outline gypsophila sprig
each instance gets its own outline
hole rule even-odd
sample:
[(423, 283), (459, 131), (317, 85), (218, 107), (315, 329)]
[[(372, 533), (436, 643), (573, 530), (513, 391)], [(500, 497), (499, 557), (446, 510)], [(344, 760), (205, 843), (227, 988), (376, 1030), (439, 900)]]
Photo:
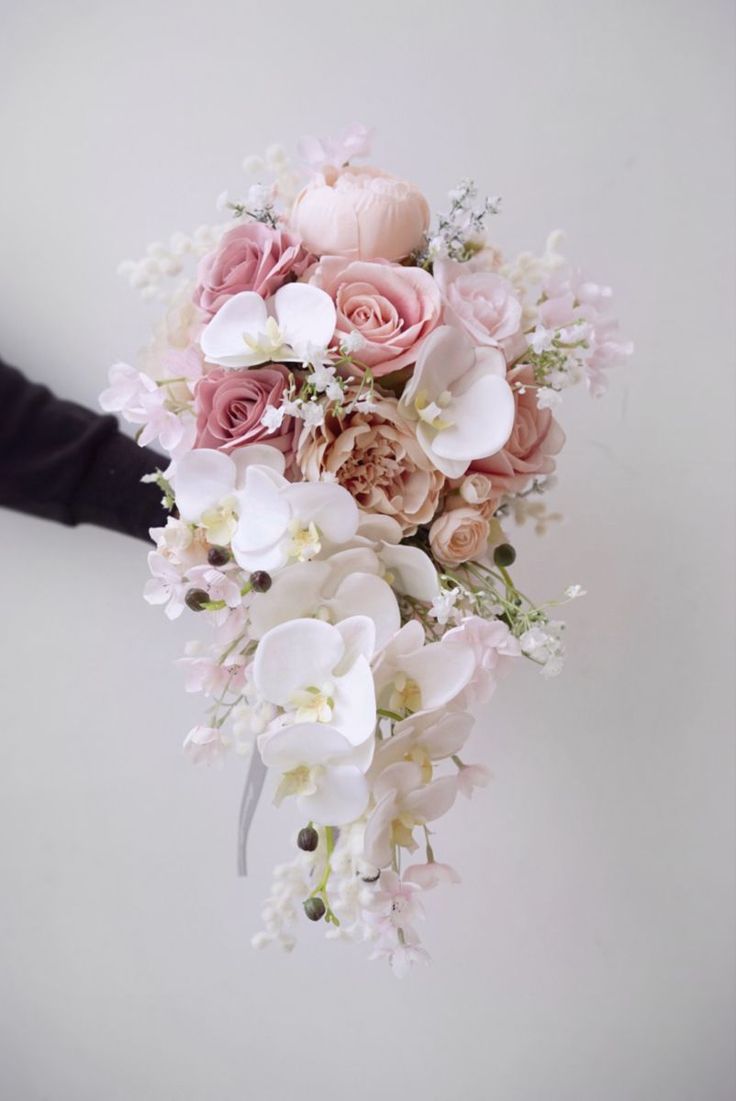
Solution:
[(489, 783), (489, 767), (473, 759), (474, 708), (489, 701), (501, 677), (514, 666), (536, 667), (545, 678), (559, 674), (565, 659), (565, 625), (557, 611), (585, 594), (577, 582), (556, 599), (538, 600), (521, 588), (525, 556), (514, 546), (513, 529), (529, 523), (540, 536), (562, 516), (546, 507), (564, 437), (555, 415), (564, 390), (583, 381), (593, 394), (602, 393), (610, 368), (632, 351), (610, 318), (610, 288), (585, 278), (562, 257), (560, 234), (551, 235), (542, 253), (506, 257), (487, 231), (500, 200), (482, 198), (466, 178), (450, 193), (449, 208), (434, 221), (418, 187), (360, 162), (370, 154), (371, 131), (357, 123), (332, 138), (305, 138), (294, 159), (279, 144), (246, 159), (247, 190), (218, 197), (218, 213), (228, 220), (150, 245), (143, 258), (120, 266), (133, 286), (169, 307), (137, 365), (115, 363), (100, 403), (132, 424), (139, 443), (161, 447), (170, 463), (144, 479), (158, 485), (169, 517), (153, 530), (145, 599), (172, 620), (185, 617), (199, 632), (180, 660), (186, 691), (202, 696), (202, 717), (182, 739), (192, 763), (247, 768), (238, 835), (238, 867), (244, 870), (247, 835), (267, 775), (275, 803), (296, 806), (299, 824), (276, 869), (253, 945), (293, 949), (300, 933), (364, 944), (399, 977), (429, 958), (420, 936), (428, 891), (458, 888), (462, 844), (442, 839), (441, 822), (459, 797), (470, 798)]

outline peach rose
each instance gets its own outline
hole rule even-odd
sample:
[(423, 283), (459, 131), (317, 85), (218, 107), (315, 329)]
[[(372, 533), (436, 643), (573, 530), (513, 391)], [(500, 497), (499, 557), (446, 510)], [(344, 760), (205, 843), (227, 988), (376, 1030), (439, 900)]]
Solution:
[(430, 546), (435, 558), (440, 562), (452, 566), (481, 557), (488, 547), (490, 532), (489, 522), (478, 509), (468, 506), (461, 506), (445, 512), (432, 523), (429, 533)]
[(265, 298), (274, 293), (288, 280), (301, 276), (313, 259), (303, 248), (301, 242), (294, 234), (256, 222), (236, 226), (224, 234), (217, 249), (203, 258), (198, 268), (198, 283), (193, 296), (194, 301), (210, 318), (235, 294), (245, 291), (253, 291)]
[[(537, 402), (537, 390), (534, 384), (533, 370), (528, 364), (511, 369), (506, 378), (513, 390), (516, 404), (516, 415), (511, 435), (503, 449), (490, 456), (473, 461), (470, 465), (470, 471), (489, 475), (495, 493), (512, 494), (523, 491), (535, 476), (552, 474), (556, 466), (554, 457), (559, 453), (565, 441), (565, 434), (548, 409), (539, 409)], [(518, 384), (527, 385), (523, 393), (518, 389)]]
[(369, 260), (378, 258), (390, 261), (400, 260), (419, 248), (429, 225), (430, 211), (426, 200), (415, 186), (374, 168), (348, 166), (338, 170), (328, 169), (302, 190), (295, 200), (291, 216), (292, 227), (301, 237), (306, 247), (316, 255), (342, 256), (351, 259)]
[(419, 445), (412, 429), (400, 416), (396, 399), (376, 397), (369, 412), (362, 410), (341, 417), (329, 412), (322, 427), (303, 431), (297, 444), (296, 461), (306, 481), (318, 481), (326, 474), (348, 489), (361, 509), (393, 517), (401, 526), (406, 535), (414, 533), (418, 525), (429, 523), (437, 510), (445, 479), (433, 466)]
[(439, 290), (433, 278), (421, 269), (380, 262), (350, 261), (340, 257), (324, 257), (311, 276), (310, 281), (328, 293), (334, 300), (337, 312), (334, 346), (339, 347), (342, 339), (355, 330), (365, 341), (357, 354), (358, 361), (370, 367), (376, 378), (414, 363), (426, 338), (439, 322), (442, 308)]

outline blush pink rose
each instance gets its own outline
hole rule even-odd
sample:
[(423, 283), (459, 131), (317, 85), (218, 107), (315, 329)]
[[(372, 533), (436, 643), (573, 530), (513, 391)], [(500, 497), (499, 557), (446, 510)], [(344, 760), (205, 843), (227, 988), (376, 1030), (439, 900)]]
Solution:
[(463, 331), (476, 346), (502, 347), (506, 351), (522, 353), (526, 345), (521, 337), (522, 305), (511, 284), (499, 274), (478, 267), (473, 260), (463, 263), (441, 258), (433, 264), (433, 274), (439, 286), (445, 306), (445, 321)]
[(374, 168), (348, 166), (338, 170), (328, 169), (304, 188), (296, 198), (291, 215), (291, 226), (301, 237), (306, 247), (317, 256), (341, 256), (351, 259), (396, 261), (404, 258), (420, 247), (429, 224), (430, 213), (427, 201), (415, 186)]
[(193, 296), (195, 304), (212, 317), (231, 296), (244, 291), (253, 291), (265, 298), (271, 295), (290, 279), (299, 278), (313, 260), (303, 247), (299, 238), (288, 231), (272, 228), (262, 223), (255, 222), (237, 226), (225, 233), (217, 249), (203, 258), (198, 268), (198, 283)]
[[(523, 491), (535, 476), (551, 474), (556, 468), (555, 458), (565, 442), (565, 434), (548, 409), (539, 409), (537, 403), (537, 389), (534, 383), (533, 369), (527, 365), (514, 368), (508, 372), (507, 380), (512, 387), (516, 404), (516, 415), (511, 435), (503, 449), (490, 456), (473, 461), (469, 470), (490, 476), (494, 494), (512, 494)], [(526, 386), (522, 394), (517, 385)]]
[(284, 366), (277, 364), (260, 368), (233, 370), (216, 368), (197, 382), (195, 389), (196, 434), (195, 447), (216, 449), (227, 451), (252, 443), (268, 443), (290, 456), (293, 450), (295, 426), (293, 418), (285, 416), (279, 429), (269, 430), (261, 422), (262, 415), (268, 407), (278, 406), (288, 385), (289, 373)]
[(335, 302), (337, 317), (334, 346), (339, 347), (342, 339), (355, 330), (365, 341), (356, 354), (356, 359), (371, 368), (374, 375), (379, 377), (415, 362), (426, 337), (439, 323), (442, 308), (439, 291), (433, 278), (422, 269), (379, 262), (349, 261), (339, 257), (324, 257), (309, 280), (330, 295)]

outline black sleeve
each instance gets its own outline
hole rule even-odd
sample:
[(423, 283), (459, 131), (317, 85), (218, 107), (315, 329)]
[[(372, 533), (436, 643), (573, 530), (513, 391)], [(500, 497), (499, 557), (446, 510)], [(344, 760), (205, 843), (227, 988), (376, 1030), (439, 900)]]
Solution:
[(140, 483), (141, 476), (168, 465), (166, 460), (150, 449), (141, 447), (119, 431), (115, 417), (101, 415), (74, 403), (56, 398), (48, 388), (30, 382), (19, 372), (0, 361), (0, 506), (71, 525), (89, 523), (148, 540), (148, 528), (165, 523), (166, 514), (161, 503), (161, 491), (156, 485)]

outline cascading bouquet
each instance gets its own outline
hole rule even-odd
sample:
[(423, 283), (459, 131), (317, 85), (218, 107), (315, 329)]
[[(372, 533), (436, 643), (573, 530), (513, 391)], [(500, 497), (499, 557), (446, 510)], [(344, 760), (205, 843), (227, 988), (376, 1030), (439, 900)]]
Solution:
[[(416, 929), (425, 890), (460, 879), (452, 867), (435, 859), (434, 824), (463, 796), (488, 783), (487, 768), (464, 759), (474, 706), (487, 700), (506, 667), (524, 656), (553, 676), (565, 656), (555, 608), (583, 591), (573, 584), (562, 599), (538, 606), (518, 590), (509, 570), (516, 555), (501, 525), (531, 517), (540, 531), (550, 517), (540, 499), (565, 438), (552, 412), (564, 389), (583, 380), (596, 395), (603, 390), (606, 369), (630, 351), (606, 313), (610, 290), (586, 280), (561, 259), (554, 234), (542, 256), (507, 260), (486, 237), (486, 222), (498, 209), (498, 199), (479, 200), (470, 180), (450, 192), (449, 210), (432, 224), (428, 203), (415, 186), (353, 161), (368, 154), (369, 132), (355, 124), (334, 141), (304, 140), (297, 169), (279, 146), (245, 164), (258, 177), (243, 201), (219, 200), (230, 221), (150, 246), (144, 259), (122, 267), (144, 296), (167, 300), (170, 310), (137, 368), (117, 363), (100, 403), (139, 427), (140, 444), (158, 443), (172, 461), (155, 475), (171, 515), (154, 531), (146, 598), (174, 619), (187, 609), (210, 621), (214, 640), (189, 644), (184, 659), (188, 690), (209, 698), (208, 719), (187, 734), (184, 748), (195, 762), (213, 762), (229, 752), (251, 756), (241, 818), (241, 850), (266, 772), (275, 773), (275, 801), (295, 799), (303, 821), (292, 862), (278, 866), (255, 944), (293, 945), (293, 927), (300, 915), (324, 923), (329, 936), (369, 941), (398, 975), (426, 956)], [(198, 260), (197, 274), (166, 291), (164, 279), (180, 276), (190, 257)]]

